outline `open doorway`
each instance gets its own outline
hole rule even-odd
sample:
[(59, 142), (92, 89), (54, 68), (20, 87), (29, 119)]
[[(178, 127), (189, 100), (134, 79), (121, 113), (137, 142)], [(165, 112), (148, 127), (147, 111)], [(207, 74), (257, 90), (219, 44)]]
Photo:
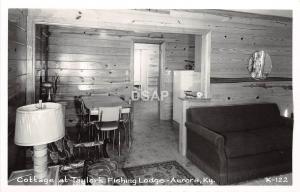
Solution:
[(152, 111), (158, 114), (159, 110), (158, 111), (159, 91), (159, 78), (160, 56), (160, 44), (140, 43), (134, 43), (134, 100), (141, 102), (148, 102), (152, 107), (151, 111)]
[[(141, 97), (138, 99), (146, 100), (151, 99), (152, 95), (157, 93), (159, 85), (159, 60), (160, 45), (158, 44), (153, 44), (135, 43), (134, 46), (134, 85), (138, 93), (136, 96), (140, 95)], [(154, 99), (158, 99), (154, 96), (153, 100)]]

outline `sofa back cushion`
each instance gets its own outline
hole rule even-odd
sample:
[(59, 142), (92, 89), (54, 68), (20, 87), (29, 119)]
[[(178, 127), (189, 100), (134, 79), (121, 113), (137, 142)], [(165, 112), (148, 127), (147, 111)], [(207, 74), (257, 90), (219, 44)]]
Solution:
[(242, 105), (220, 106), (214, 106), (189, 108), (187, 111), (187, 121), (199, 124), (208, 128), (214, 131), (222, 133), (223, 132), (238, 131), (263, 128), (272, 127), (280, 122), (280, 113), (278, 108), (276, 104), (272, 103), (264, 103), (262, 104), (250, 104)]

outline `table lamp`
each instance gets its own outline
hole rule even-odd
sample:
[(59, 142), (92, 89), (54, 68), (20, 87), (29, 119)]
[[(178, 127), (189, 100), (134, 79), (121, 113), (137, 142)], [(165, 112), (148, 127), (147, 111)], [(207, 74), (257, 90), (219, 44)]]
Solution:
[(42, 103), (40, 100), (39, 104), (32, 104), (24, 106), (18, 108), (16, 112), (15, 137), (15, 144), (21, 146), (33, 146), (34, 150), (33, 158), (34, 166), (34, 176), (38, 179), (43, 179), (47, 177), (48, 173), (48, 167), (47, 144), (53, 142), (57, 141), (65, 136), (65, 130), (64, 117), (63, 112), (62, 105), (57, 103)]

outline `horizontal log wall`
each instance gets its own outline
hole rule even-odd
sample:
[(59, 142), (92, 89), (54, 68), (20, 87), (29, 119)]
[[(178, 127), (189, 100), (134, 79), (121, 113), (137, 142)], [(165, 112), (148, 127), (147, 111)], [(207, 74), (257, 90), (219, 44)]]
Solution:
[[(73, 27), (49, 26), (50, 37), (49, 35), (48, 70), (49, 78), (59, 75), (59, 79), (56, 100), (63, 100), (68, 102), (66, 113), (67, 123), (67, 127), (74, 127), (78, 122), (78, 117), (74, 108), (74, 97), (80, 95), (85, 95), (91, 93), (109, 93), (117, 95), (121, 95), (128, 99), (131, 95), (131, 91), (133, 86), (133, 75), (130, 64), (132, 43), (137, 42), (159, 43), (166, 42), (166, 62), (164, 76), (169, 76), (171, 70), (179, 69), (183, 69), (186, 64), (194, 58), (194, 37), (190, 35), (171, 34), (163, 33), (140, 33), (129, 31), (106, 30), (98, 29)], [(170, 96), (165, 101), (163, 105), (166, 110), (166, 118), (170, 118), (172, 106), (171, 100), (172, 88), (172, 81), (166, 81), (164, 87), (170, 92)]]

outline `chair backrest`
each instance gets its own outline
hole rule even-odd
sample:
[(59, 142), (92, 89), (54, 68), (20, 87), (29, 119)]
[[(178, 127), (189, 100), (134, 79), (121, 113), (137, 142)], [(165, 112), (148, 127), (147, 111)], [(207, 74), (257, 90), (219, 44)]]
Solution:
[(85, 105), (82, 99), (81, 100), (81, 107), (80, 105), (81, 109), (81, 115), (85, 115), (88, 114), (87, 109), (86, 111)]
[(122, 114), (126, 114), (130, 113), (130, 108), (122, 108), (121, 111)]
[(99, 107), (98, 110), (99, 113), (98, 117), (100, 122), (104, 122), (119, 121), (121, 112), (121, 106), (118, 106), (114, 107)]
[(91, 93), (90, 96), (109, 96), (109, 93)]
[(280, 113), (277, 104), (273, 103), (258, 103), (254, 104), (245, 104), (225, 106), (217, 106), (195, 107), (187, 109), (187, 121), (194, 123), (199, 124), (219, 133), (225, 132), (236, 131), (241, 131), (254, 129), (267, 128), (271, 128), (275, 126), (279, 125), (280, 117)]
[(75, 97), (74, 102), (76, 110), (76, 114), (79, 115), (83, 115), (87, 114), (87, 109), (86, 109), (83, 101), (82, 96), (77, 96), (79, 97)]

